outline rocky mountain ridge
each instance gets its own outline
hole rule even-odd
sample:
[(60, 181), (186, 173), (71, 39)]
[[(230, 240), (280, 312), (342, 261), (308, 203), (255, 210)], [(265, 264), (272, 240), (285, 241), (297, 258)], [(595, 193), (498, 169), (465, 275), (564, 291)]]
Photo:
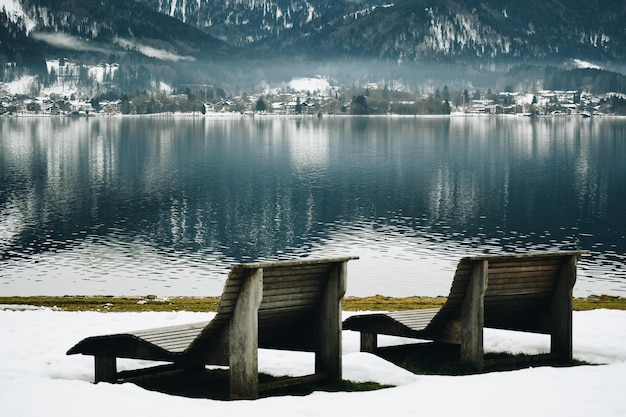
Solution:
[(527, 0), (523, 2), (503, 2), (499, 0), (446, 0), (435, 2), (424, 0), (398, 0), (394, 3), (374, 0), (359, 1), (339, 0), (199, 0), (194, 2), (174, 0), (143, 0), (159, 12), (175, 17), (233, 45), (248, 46), (268, 54), (289, 53), (311, 56), (364, 57), (403, 62), (427, 60), (472, 62), (481, 61), (488, 64), (548, 61), (558, 63), (573, 59), (594, 60), (600, 62), (624, 62), (626, 58), (626, 3), (620, 0), (574, 1), (552, 0)]

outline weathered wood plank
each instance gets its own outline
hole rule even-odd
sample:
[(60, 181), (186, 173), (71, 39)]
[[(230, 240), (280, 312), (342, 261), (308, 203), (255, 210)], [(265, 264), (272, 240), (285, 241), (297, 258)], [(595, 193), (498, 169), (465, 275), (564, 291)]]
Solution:
[(544, 288), (554, 288), (555, 284), (556, 284), (555, 280), (548, 277), (547, 279), (535, 277), (529, 277), (529, 279), (508, 279), (498, 280), (492, 281), (490, 278), (489, 282), (488, 289), (511, 288), (511, 289), (516, 288), (528, 287), (533, 288), (533, 287)]
[(233, 312), (230, 326), (229, 339), (230, 395), (230, 399), (253, 399), (258, 398), (258, 309), (261, 302), (263, 289), (263, 270), (259, 268), (251, 271), (242, 286), (240, 297)]
[(299, 275), (289, 275), (277, 276), (268, 278), (267, 283), (268, 287), (276, 286), (293, 287), (307, 282), (308, 281), (316, 281), (323, 280), (327, 279), (330, 269), (325, 272), (321, 273), (303, 273)]
[(284, 300), (280, 300), (273, 302), (265, 302), (259, 310), (262, 311), (269, 310), (290, 308), (294, 308), (298, 310), (306, 310), (319, 305), (316, 299), (310, 298), (309, 299), (303, 298), (304, 299)]
[(281, 317), (279, 316), (289, 315), (293, 320), (304, 315), (309, 316), (313, 314), (317, 307), (317, 304), (313, 305), (312, 304), (304, 307), (299, 305), (285, 306), (280, 307), (268, 308), (259, 309), (259, 317), (265, 320), (270, 320), (274, 316)]
[(485, 302), (486, 305), (500, 308), (503, 306), (513, 304), (526, 305), (523, 303), (535, 300), (539, 304), (543, 302), (545, 303), (549, 299), (551, 292), (547, 292), (545, 293), (515, 294), (502, 295), (502, 294), (496, 296), (486, 295)]
[(316, 304), (320, 296), (321, 292), (318, 291), (310, 292), (295, 292), (264, 296), (263, 299), (263, 304), (261, 308), (264, 308), (268, 305), (279, 305), (284, 302), (288, 304), (302, 302), (305, 306), (307, 303), (307, 299)]
[(244, 269), (258, 269), (256, 268), (270, 269), (280, 267), (288, 268), (295, 266), (302, 266), (320, 264), (334, 264), (358, 259), (358, 256), (342, 256), (344, 257), (324, 258), (307, 258), (291, 260), (271, 261), (260, 262), (241, 264), (235, 265), (233, 269), (241, 268)]
[(163, 341), (171, 339), (177, 340), (184, 339), (193, 339), (198, 336), (202, 333), (202, 329), (198, 329), (193, 331), (175, 332), (163, 333), (147, 334), (140, 338), (150, 341), (151, 340), (163, 340)]
[(581, 250), (574, 250), (570, 251), (564, 251), (552, 252), (548, 251), (544, 252), (512, 253), (502, 254), (468, 256), (461, 259), (461, 263), (463, 261), (487, 260), (490, 262), (499, 261), (503, 262), (507, 260), (518, 260), (522, 261), (529, 258), (535, 259), (542, 258), (556, 258), (566, 256), (579, 256), (584, 253), (589, 253), (589, 251)]
[(324, 281), (318, 281), (313, 285), (309, 283), (300, 288), (296, 287), (286, 287), (278, 288), (274, 287), (263, 293), (268, 297), (280, 297), (287, 298), (292, 295), (297, 296), (301, 294), (319, 294), (323, 293), (324, 287), (327, 283)]
[(482, 261), (476, 261), (472, 272), (471, 281), (469, 285), (467, 294), (461, 308), (461, 361), (472, 366), (479, 371), (483, 369), (483, 338), (484, 316), (484, 296), (487, 285), (487, 274), (488, 262), (484, 260)]
[(544, 295), (548, 295), (552, 294), (553, 290), (551, 287), (545, 287), (519, 288), (509, 288), (503, 287), (498, 289), (490, 289), (488, 293), (489, 297), (501, 297), (522, 295), (537, 296)]
[(545, 266), (539, 266), (521, 267), (517, 268), (513, 267), (501, 268), (491, 268), (489, 271), (489, 275), (495, 278), (503, 276), (519, 276), (519, 277), (535, 275), (544, 276), (553, 276), (554, 272), (560, 268), (556, 263), (555, 265)]
[(170, 341), (174, 341), (178, 343), (183, 343), (190, 344), (201, 334), (200, 330), (199, 332), (189, 333), (184, 333), (182, 334), (178, 333), (174, 333), (167, 335), (151, 335), (143, 337), (142, 340), (161, 346), (161, 345), (169, 342)]
[(267, 277), (275, 280), (286, 281), (293, 280), (297, 280), (303, 277), (314, 275), (321, 276), (326, 276), (328, 273), (331, 267), (330, 265), (315, 265), (313, 266), (304, 267), (289, 269), (285, 268), (275, 269), (266, 269), (267, 273)]
[(438, 313), (440, 309), (436, 308), (432, 309), (415, 310), (404, 312), (399, 312), (389, 313), (388, 316), (393, 319), (402, 324), (416, 331), (424, 329), (432, 320), (434, 316)]
[(417, 317), (413, 317), (393, 318), (397, 321), (403, 324), (408, 325), (417, 325), (428, 324), (436, 312), (431, 315), (426, 316), (422, 315), (421, 315)]
[(390, 316), (397, 317), (401, 317), (405, 316), (409, 317), (413, 317), (417, 315), (430, 315), (440, 310), (440, 308), (424, 308), (426, 309), (412, 310), (405, 310), (397, 311), (389, 313)]
[[(266, 280), (264, 274), (264, 294), (287, 294), (291, 292), (295, 293), (311, 291), (321, 291), (321, 290), (325, 284), (326, 278), (324, 275), (316, 275), (308, 276), (301, 280), (294, 280), (285, 282), (274, 280), (275, 281)], [(239, 291), (227, 291), (221, 296), (222, 307), (227, 304), (233, 304), (239, 295)]]
[(365, 331), (360, 331), (360, 351), (365, 352), (374, 353), (377, 348), (377, 333), (373, 332)]
[(535, 266), (544, 268), (560, 264), (560, 257), (558, 256), (556, 257), (531, 257), (524, 259), (513, 259), (501, 258), (503, 259), (494, 258), (489, 260), (489, 269), (510, 268), (522, 268), (522, 269)]
[(577, 256), (571, 256), (564, 260), (559, 275), (559, 280), (551, 301), (551, 352), (558, 356), (560, 359), (568, 361), (572, 359), (572, 292), (576, 279), (577, 267)]
[(341, 333), (342, 329), (341, 306), (341, 301), (346, 292), (347, 284), (347, 262), (342, 262), (335, 265), (329, 277), (326, 288), (321, 300), (318, 318), (317, 330), (318, 334), (315, 361), (315, 374), (327, 374), (327, 379), (334, 382), (339, 382), (342, 377), (342, 356)]
[(107, 353), (102, 353), (94, 356), (95, 364), (95, 370), (94, 381), (95, 383), (102, 382), (108, 382), (113, 383), (117, 381), (117, 372), (116, 357), (111, 354)]
[(555, 269), (549, 272), (543, 271), (535, 271), (520, 273), (494, 274), (489, 274), (490, 279), (489, 280), (490, 284), (510, 284), (518, 282), (530, 283), (535, 282), (555, 282), (555, 275), (558, 269)]

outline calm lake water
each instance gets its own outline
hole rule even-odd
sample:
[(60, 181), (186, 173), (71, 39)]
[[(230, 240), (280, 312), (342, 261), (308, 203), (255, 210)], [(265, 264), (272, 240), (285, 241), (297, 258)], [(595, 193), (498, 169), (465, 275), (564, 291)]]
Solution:
[(469, 254), (580, 248), (592, 251), (581, 259), (575, 295), (609, 294), (626, 296), (626, 119), (538, 118), (276, 118), (270, 117), (210, 119), (186, 117), (134, 118), (0, 118), (0, 294), (7, 295), (219, 295), (231, 263), (313, 256), (358, 255), (360, 259), (349, 263), (348, 295), (447, 295), (457, 260)]

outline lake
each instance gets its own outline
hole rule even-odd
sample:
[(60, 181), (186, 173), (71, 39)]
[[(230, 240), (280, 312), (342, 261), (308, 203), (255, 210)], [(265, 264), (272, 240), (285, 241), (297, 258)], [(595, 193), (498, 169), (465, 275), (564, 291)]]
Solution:
[(607, 294), (626, 296), (626, 119), (599, 118), (457, 117), (433, 118), (369, 117), (272, 117), (268, 116), (216, 118), (162, 116), (158, 117), (0, 117), (0, 295), (114, 295), (203, 296), (220, 295), (230, 265), (240, 262), (356, 254), (360, 259), (349, 263), (348, 295), (447, 295), (458, 258), (472, 254), (587, 248), (591, 253), (580, 260), (575, 295)]

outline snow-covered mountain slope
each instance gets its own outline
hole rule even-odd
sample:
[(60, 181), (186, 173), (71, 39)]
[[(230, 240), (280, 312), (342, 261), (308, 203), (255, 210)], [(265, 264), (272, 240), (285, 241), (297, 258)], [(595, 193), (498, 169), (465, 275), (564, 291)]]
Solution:
[(229, 48), (222, 42), (193, 27), (154, 11), (143, 2), (116, 0), (0, 0), (0, 33), (1, 49), (9, 58), (20, 50), (25, 38), (29, 41), (29, 47), (33, 56), (58, 51), (107, 55), (120, 53), (131, 54), (167, 61), (191, 61), (203, 57), (218, 56), (227, 52)]
[(622, 0), (599, 0), (591, 2), (556, 0), (526, 0), (522, 2), (504, 2), (500, 0), (445, 0), (434, 2), (426, 0), (369, 0), (365, 1), (329, 0), (145, 0), (155, 10), (181, 20), (235, 45), (250, 45), (257, 51), (293, 53), (315, 55), (363, 56), (403, 62), (427, 59), (500, 62), (498, 61), (533, 62), (540, 60), (561, 61), (579, 59), (624, 61), (626, 57), (626, 3)]

